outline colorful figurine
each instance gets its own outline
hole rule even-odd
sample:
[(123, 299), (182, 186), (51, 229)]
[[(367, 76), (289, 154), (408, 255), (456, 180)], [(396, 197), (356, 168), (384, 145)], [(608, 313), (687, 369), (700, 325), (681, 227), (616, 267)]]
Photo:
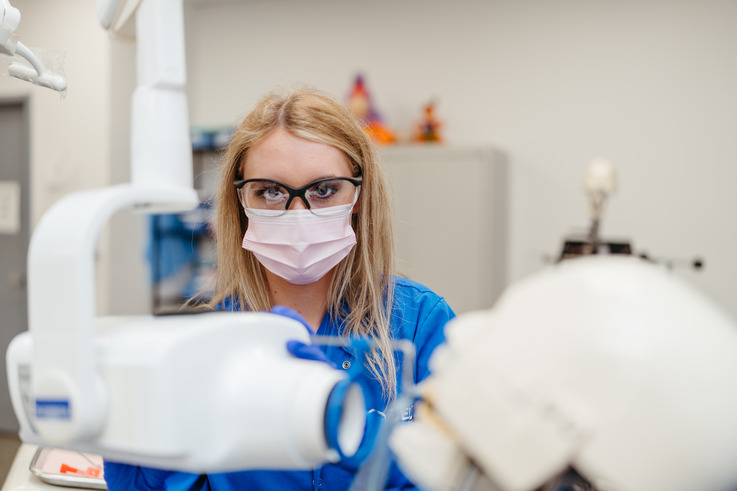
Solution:
[(360, 74), (356, 77), (348, 102), (348, 109), (361, 120), (365, 131), (375, 141), (381, 144), (388, 144), (396, 141), (396, 137), (393, 131), (384, 125), (372, 102), (371, 97), (366, 88), (364, 82), (363, 78)]
[(439, 131), (443, 124), (435, 117), (435, 101), (431, 101), (424, 106), (424, 117), (415, 125), (415, 129), (413, 135), (413, 141), (425, 143), (440, 143), (443, 141)]

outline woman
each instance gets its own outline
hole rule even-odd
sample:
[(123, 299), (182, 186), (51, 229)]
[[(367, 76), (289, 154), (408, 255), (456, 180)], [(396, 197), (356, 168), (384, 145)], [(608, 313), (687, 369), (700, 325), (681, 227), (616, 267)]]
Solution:
[[(373, 388), (383, 403), (374, 410), (382, 412), (397, 395), (397, 374), (402, 367), (392, 351), (392, 338), (413, 340), (418, 354), (413, 368), (416, 382), (428, 375), (427, 363), (432, 350), (444, 340), (443, 327), (454, 314), (444, 300), (423, 286), (394, 274), (392, 228), (387, 184), (369, 138), (349, 111), (331, 98), (316, 91), (303, 89), (284, 94), (272, 93), (262, 99), (236, 130), (226, 153), (217, 193), (217, 228), (218, 268), (212, 308), (260, 311), (279, 304), (295, 310), (317, 334), (328, 336), (371, 335), (379, 348), (366, 360), (355, 360), (350, 351), (337, 346), (321, 347), (329, 361), (345, 370), (355, 363), (364, 363), (374, 377)], [(334, 463), (309, 471), (250, 471), (199, 476), (106, 463), (105, 473), (109, 489), (297, 489), (344, 490), (350, 487), (355, 471)], [(393, 465), (386, 488), (408, 488), (413, 486)]]

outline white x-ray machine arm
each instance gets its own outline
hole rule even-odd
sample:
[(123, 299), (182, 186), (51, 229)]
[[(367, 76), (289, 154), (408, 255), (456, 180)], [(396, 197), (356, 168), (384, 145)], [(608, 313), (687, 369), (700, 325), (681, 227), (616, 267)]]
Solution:
[(11, 397), (24, 441), (96, 453), (115, 461), (196, 472), (264, 468), (309, 468), (359, 450), (367, 410), (359, 388), (341, 372), (324, 364), (291, 357), (284, 346), (288, 338), (310, 342), (305, 328), (296, 321), (265, 313), (208, 313), (191, 316), (97, 318), (94, 253), (101, 229), (114, 212), (131, 207), (150, 213), (175, 212), (194, 208), (199, 202), (193, 186), (185, 82), (183, 11), (182, 0), (98, 1), (98, 14), (105, 27), (119, 27), (135, 12), (138, 49), (138, 83), (132, 102), (132, 183), (72, 194), (53, 204), (33, 232), (28, 259), (29, 331), (15, 338), (8, 349), (7, 360)]
[(28, 261), (29, 329), (34, 338), (32, 387), (36, 396), (37, 411), (63, 411), (53, 403), (67, 401), (75, 408), (69, 418), (39, 418), (36, 423), (39, 433), (51, 441), (63, 442), (92, 435), (100, 431), (105, 410), (104, 386), (96, 369), (94, 351), (96, 304), (94, 256), (100, 232), (112, 214), (123, 208), (134, 207), (151, 212), (182, 211), (196, 207), (199, 201), (192, 184), (192, 176), (185, 80), (183, 19), (181, 1), (173, 0), (143, 1), (137, 13), (138, 63), (138, 84), (133, 97), (132, 126), (132, 183), (69, 195), (56, 204), (43, 216), (32, 237)]

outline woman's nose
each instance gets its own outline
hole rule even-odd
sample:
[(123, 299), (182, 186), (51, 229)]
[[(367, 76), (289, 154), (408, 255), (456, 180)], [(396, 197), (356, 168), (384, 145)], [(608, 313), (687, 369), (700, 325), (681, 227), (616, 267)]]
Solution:
[(308, 209), (305, 202), (303, 198), (299, 197), (294, 197), (296, 198), (293, 198), (288, 208), (290, 210)]

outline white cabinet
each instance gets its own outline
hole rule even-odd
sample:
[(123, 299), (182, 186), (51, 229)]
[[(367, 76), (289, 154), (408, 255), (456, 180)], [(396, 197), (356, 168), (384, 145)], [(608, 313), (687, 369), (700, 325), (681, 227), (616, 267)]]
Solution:
[(380, 153), (389, 178), (394, 201), (394, 227), (398, 269), (400, 274), (426, 285), (445, 298), (456, 313), (491, 307), (506, 285), (507, 263), (508, 182), (506, 157), (494, 148), (458, 148), (430, 145), (383, 147)]

